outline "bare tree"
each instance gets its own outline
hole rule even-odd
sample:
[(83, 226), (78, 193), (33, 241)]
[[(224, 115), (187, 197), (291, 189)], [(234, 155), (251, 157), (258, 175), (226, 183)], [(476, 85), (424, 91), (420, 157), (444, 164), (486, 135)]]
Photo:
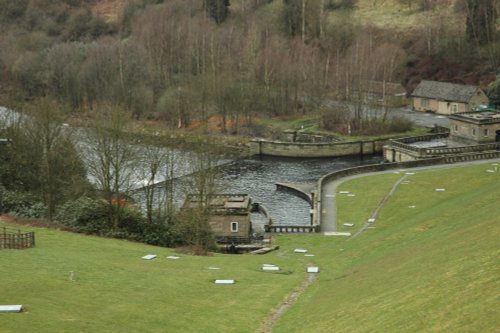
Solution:
[(84, 61), (85, 51), (84, 45), (80, 43), (66, 43), (64, 44), (56, 44), (48, 50), (45, 57), (46, 69), (46, 75), (51, 93), (57, 97), (61, 103), (66, 103), (70, 104), (73, 110), (81, 107), (83, 103), (83, 95), (78, 76), (81, 65)]
[(87, 138), (87, 150), (84, 157), (90, 174), (102, 192), (104, 198), (109, 204), (108, 216), (111, 227), (116, 228), (120, 220), (120, 216), (123, 204), (124, 194), (130, 191), (134, 186), (134, 168), (137, 156), (135, 147), (129, 144), (126, 139), (127, 133), (128, 119), (119, 108), (107, 105), (99, 106), (99, 111), (94, 124), (89, 130)]
[(140, 178), (144, 180), (142, 191), (144, 195), (147, 221), (151, 224), (155, 222), (161, 222), (165, 223), (169, 221), (173, 215), (174, 209), (174, 189), (173, 185), (174, 177), (174, 154), (168, 149), (163, 147), (152, 145), (141, 146), (141, 161), (138, 172)]

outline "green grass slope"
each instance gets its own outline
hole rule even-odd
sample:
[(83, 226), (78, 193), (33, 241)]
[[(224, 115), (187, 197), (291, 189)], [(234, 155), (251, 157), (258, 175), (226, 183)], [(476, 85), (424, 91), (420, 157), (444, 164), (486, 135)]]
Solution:
[[(319, 243), (316, 238), (300, 239), (298, 246), (308, 246), (322, 270), (316, 282), (285, 315), (272, 332), (492, 332), (500, 329), (500, 236), (500, 172), (488, 173), (493, 167), (487, 164), (478, 166), (419, 172), (408, 177), (410, 183), (401, 185), (384, 207), (372, 229), (368, 229), (357, 238), (349, 241), (337, 238), (322, 239)], [(339, 207), (341, 214), (357, 216), (363, 210), (368, 214), (354, 222), (358, 224), (365, 221), (374, 207), (366, 208), (386, 193), (395, 179), (387, 175), (369, 177), (370, 192), (359, 178), (342, 185), (358, 195)], [(435, 188), (445, 188), (446, 192), (436, 192)], [(381, 189), (377, 195), (373, 190), (374, 186)]]
[[(0, 304), (24, 304), (26, 312), (18, 314), (0, 314), (0, 333), (13, 332), (251, 332), (256, 331), (271, 309), (279, 304), (285, 295), (305, 279), (304, 264), (299, 261), (280, 257), (220, 255), (208, 257), (181, 256), (180, 260), (168, 260), (167, 256), (174, 254), (171, 250), (118, 240), (105, 239), (45, 229), (36, 229), (36, 248), (21, 250), (0, 250)], [(273, 263), (293, 273), (277, 274), (260, 272), (262, 263)], [(236, 285), (214, 285), (214, 279), (236, 279)], [(142, 256), (150, 253), (159, 255), (157, 259), (150, 261), (140, 260)], [(75, 281), (69, 281), (69, 271), (74, 271)], [(207, 267), (218, 267), (220, 270), (211, 270)]]
[[(262, 323), (287, 295), (305, 280), (305, 265), (318, 264), (321, 270), (316, 279), (273, 327), (273, 332), (491, 332), (500, 328), (500, 260), (499, 238), (500, 234), (500, 172), (488, 173), (492, 165), (485, 165), (438, 170), (420, 171), (408, 177), (409, 183), (400, 185), (381, 211), (372, 227), (353, 240), (315, 235), (283, 235), (273, 240), (281, 246), (280, 251), (261, 256), (236, 256), (216, 254), (210, 257), (195, 257), (184, 255), (178, 260), (168, 260), (167, 256), (175, 254), (172, 250), (123, 241), (98, 238), (40, 228), (36, 229), (37, 247), (25, 250), (0, 250), (0, 304), (24, 304), (26, 312), (18, 314), (0, 314), (0, 332), (257, 332)], [(403, 173), (374, 176), (352, 180), (339, 187), (357, 195), (339, 202), (339, 216), (359, 226), (365, 221), (380, 200)], [(263, 262), (278, 265), (291, 274), (276, 274), (259, 272)], [(214, 285), (213, 279), (237, 279), (236, 285)], [(293, 253), (293, 248), (306, 247), (314, 257)], [(139, 258), (148, 253), (158, 254), (158, 259), (145, 261)], [(75, 272), (75, 282), (68, 279), (69, 271)], [(445, 188), (446, 192), (436, 192), (434, 188)], [(213, 271), (207, 267), (220, 267)]]

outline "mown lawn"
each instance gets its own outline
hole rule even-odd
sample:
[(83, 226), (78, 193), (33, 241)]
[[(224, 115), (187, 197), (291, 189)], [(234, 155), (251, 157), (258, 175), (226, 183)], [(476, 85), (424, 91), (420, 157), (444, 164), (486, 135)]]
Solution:
[[(477, 166), (418, 172), (408, 177), (409, 183), (400, 186), (381, 211), (373, 229), (369, 229), (353, 240), (315, 235), (287, 235), (275, 237), (273, 241), (281, 246), (279, 251), (262, 256), (236, 256), (217, 254), (209, 257), (181, 256), (180, 260), (168, 260), (168, 255), (180, 255), (171, 250), (124, 241), (104, 239), (40, 228), (36, 229), (37, 247), (29, 250), (0, 250), (0, 304), (22, 304), (27, 308), (23, 314), (0, 314), (0, 332), (257, 332), (262, 322), (281, 301), (305, 279), (305, 266), (310, 263), (319, 265), (321, 271), (314, 282), (276, 324), (273, 332), (490, 332), (500, 328), (500, 279), (499, 243), (500, 229), (500, 172), (488, 173), (491, 163)], [(402, 174), (385, 174), (348, 181), (341, 186), (357, 195), (339, 202), (339, 217), (364, 220)], [(277, 264), (291, 274), (275, 274), (259, 272), (263, 263)], [(236, 285), (214, 285), (213, 279), (237, 279)], [(306, 247), (314, 257), (293, 253), (293, 248)], [(158, 254), (158, 259), (145, 261), (139, 258), (148, 253)], [(76, 281), (69, 281), (68, 273), (74, 271)], [(446, 192), (436, 192), (434, 188), (445, 188)]]
[[(485, 171), (494, 168), (489, 164), (443, 170), (421, 171), (408, 177), (410, 183), (400, 186), (381, 212), (372, 229), (368, 229), (357, 238), (348, 241), (344, 238), (298, 238), (293, 240), (310, 249), (321, 269), (318, 279), (276, 325), (274, 332), (493, 332), (500, 328), (500, 226), (500, 171), (491, 174)], [(359, 178), (343, 184), (344, 188), (356, 193), (356, 197), (346, 198), (339, 208), (341, 216), (358, 216), (360, 211), (371, 212), (374, 207), (366, 207), (378, 202), (393, 184), (397, 175), (380, 175), (366, 179), (371, 188), (365, 188)], [(436, 192), (435, 188), (444, 188), (446, 192)], [(378, 195), (374, 187), (380, 189)]]
[[(24, 250), (0, 250), (0, 304), (24, 304), (26, 312), (18, 314), (0, 314), (0, 329), (1, 333), (12, 332), (254, 332), (272, 308), (277, 306), (288, 293), (305, 279), (305, 263), (301, 260), (291, 260), (287, 257), (278, 257), (276, 252), (270, 256), (253, 256), (217, 255), (206, 257), (179, 255), (169, 249), (149, 246), (125, 241), (105, 239), (46, 229), (35, 229), (37, 247)], [(292, 274), (276, 274), (260, 272), (262, 263), (274, 263)], [(214, 279), (236, 279), (236, 285), (214, 285)], [(146, 254), (158, 254), (158, 258), (151, 261), (139, 259)], [(165, 258), (173, 254), (182, 257), (176, 261)], [(69, 280), (69, 271), (74, 271), (75, 282)], [(220, 270), (209, 270), (215, 266)]]

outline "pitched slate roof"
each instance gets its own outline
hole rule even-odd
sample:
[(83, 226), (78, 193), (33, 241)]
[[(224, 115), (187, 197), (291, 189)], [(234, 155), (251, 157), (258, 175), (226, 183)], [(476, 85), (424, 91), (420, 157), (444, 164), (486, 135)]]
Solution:
[(413, 97), (420, 97), (439, 100), (457, 102), (468, 103), (470, 100), (478, 90), (479, 88), (476, 86), (458, 84), (443, 82), (422, 80), (415, 89), (412, 94)]

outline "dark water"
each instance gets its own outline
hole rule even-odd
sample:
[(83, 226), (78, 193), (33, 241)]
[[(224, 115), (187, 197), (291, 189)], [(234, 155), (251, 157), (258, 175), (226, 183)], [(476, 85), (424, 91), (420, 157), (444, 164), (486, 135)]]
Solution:
[(316, 183), (319, 178), (331, 172), (364, 164), (372, 164), (381, 162), (381, 156), (372, 156), (361, 159), (357, 157), (347, 157), (312, 159), (274, 158), (269, 157), (257, 159), (246, 159), (233, 162), (223, 167), (223, 180), (226, 193), (248, 193), (254, 202), (262, 203), (269, 211), (274, 224), (301, 225), (306, 225), (310, 223), (310, 206), (306, 201), (294, 195), (284, 191), (278, 191), (275, 184), (279, 182), (298, 183)]
[[(381, 156), (363, 157), (353, 157), (326, 158), (310, 159), (278, 158), (251, 158), (234, 161), (226, 161), (222, 168), (222, 180), (226, 193), (248, 193), (254, 202), (260, 203), (267, 207), (269, 211), (274, 224), (305, 225), (310, 224), (310, 205), (302, 199), (287, 192), (276, 190), (276, 182), (301, 183), (316, 183), (320, 177), (334, 171), (359, 165), (377, 163), (381, 160)], [(188, 175), (193, 171), (190, 165), (192, 159), (192, 153), (170, 148), (165, 148), (164, 153), (173, 156), (175, 162), (174, 177), (182, 177)], [(0, 124), (17, 119), (19, 114), (0, 106)], [(134, 189), (145, 185), (144, 181), (145, 177), (141, 171), (147, 168), (138, 164), (131, 172), (135, 172), (133, 179), (137, 183)], [(177, 192), (174, 196), (179, 205), (182, 204), (183, 198), (182, 179), (178, 185)], [(78, 146), (83, 156), (88, 156), (92, 154), (82, 141)], [(76, 129), (75, 134), (76, 138), (86, 137), (86, 129)], [(159, 177), (156, 181), (160, 182), (164, 179)]]

